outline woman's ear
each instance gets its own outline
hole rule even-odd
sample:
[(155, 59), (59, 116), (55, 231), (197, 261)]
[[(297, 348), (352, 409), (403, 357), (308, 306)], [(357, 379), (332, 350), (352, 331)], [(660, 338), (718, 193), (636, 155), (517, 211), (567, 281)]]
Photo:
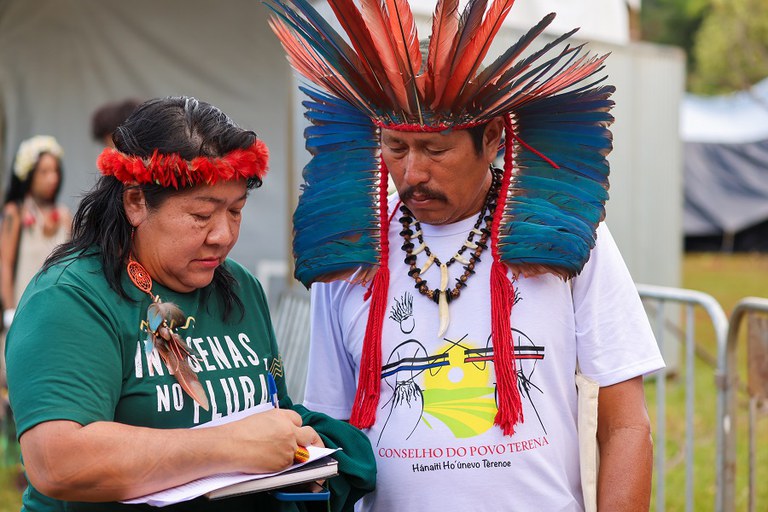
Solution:
[(490, 164), (494, 161), (498, 153), (503, 131), (503, 118), (497, 117), (488, 122), (485, 129), (483, 137), (483, 145), (484, 153)]
[(137, 186), (127, 186), (123, 192), (123, 204), (126, 215), (130, 223), (134, 228), (139, 226), (147, 217), (147, 210), (146, 203), (143, 191)]

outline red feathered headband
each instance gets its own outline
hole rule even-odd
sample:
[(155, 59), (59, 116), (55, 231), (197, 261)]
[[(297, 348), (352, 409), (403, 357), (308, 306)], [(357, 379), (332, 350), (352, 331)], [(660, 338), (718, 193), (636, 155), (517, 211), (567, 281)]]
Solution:
[(97, 159), (97, 166), (104, 176), (113, 176), (125, 184), (135, 182), (142, 184), (152, 183), (165, 187), (181, 188), (201, 184), (211, 185), (219, 181), (255, 178), (262, 179), (266, 173), (268, 161), (268, 148), (264, 142), (258, 139), (247, 149), (236, 149), (219, 158), (197, 157), (189, 161), (185, 160), (175, 153), (169, 154), (161, 154), (156, 150), (149, 159), (126, 155), (112, 148), (106, 148)]

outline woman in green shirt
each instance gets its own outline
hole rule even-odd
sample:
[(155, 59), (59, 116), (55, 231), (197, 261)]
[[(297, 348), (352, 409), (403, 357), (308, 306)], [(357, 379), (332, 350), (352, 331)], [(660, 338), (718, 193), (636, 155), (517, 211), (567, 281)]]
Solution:
[[(343, 446), (337, 456), (342, 476), (330, 480), (334, 509), (347, 509), (374, 485), (375, 471), (370, 446), (360, 432), (348, 425), (293, 405), (286, 394), (281, 361), (262, 288), (249, 271), (226, 257), (238, 238), (242, 210), (250, 190), (260, 185), (267, 166), (267, 148), (253, 133), (239, 128), (216, 107), (187, 97), (153, 99), (140, 106), (113, 135), (116, 149), (106, 148), (97, 162), (103, 176), (83, 200), (75, 216), (72, 241), (57, 248), (20, 301), (8, 339), (7, 357), (11, 405), (15, 414), (26, 472), (31, 485), (24, 496), (24, 511), (142, 509), (147, 506), (118, 503), (217, 473), (236, 472), (263, 473), (286, 469), (300, 446)], [(176, 506), (184, 510), (278, 510), (280, 505), (264, 492), (214, 503), (201, 498)], [(189, 428), (268, 401), (268, 374), (275, 373), (281, 407), (215, 428)]]

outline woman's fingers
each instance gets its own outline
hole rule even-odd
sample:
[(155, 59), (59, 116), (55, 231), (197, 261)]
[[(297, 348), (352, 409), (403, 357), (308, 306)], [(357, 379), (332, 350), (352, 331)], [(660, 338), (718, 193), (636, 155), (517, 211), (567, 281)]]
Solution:
[(324, 444), (321, 438), (313, 428), (309, 426), (305, 426), (300, 428), (300, 432), (297, 436), (298, 441), (301, 446), (313, 446), (324, 447)]
[(302, 426), (302, 421), (300, 415), (294, 411), (286, 409), (276, 409), (254, 415), (239, 421), (231, 425), (235, 431), (233, 435), (242, 440), (237, 444), (241, 451), (235, 456), (247, 466), (236, 470), (250, 472), (270, 472), (277, 471), (287, 468), (294, 462), (298, 447), (317, 446), (325, 446), (321, 438), (313, 428), (308, 426)]

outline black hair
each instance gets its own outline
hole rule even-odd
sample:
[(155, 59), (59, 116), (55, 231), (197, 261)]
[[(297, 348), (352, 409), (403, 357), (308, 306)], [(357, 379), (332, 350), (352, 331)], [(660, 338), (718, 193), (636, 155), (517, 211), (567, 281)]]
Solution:
[(475, 151), (479, 155), (483, 152), (483, 138), (488, 122), (467, 128), (467, 130), (472, 140)]
[[(139, 106), (115, 132), (113, 137), (117, 149), (127, 155), (149, 157), (156, 150), (163, 154), (176, 153), (188, 161), (199, 156), (220, 157), (236, 149), (249, 148), (256, 140), (256, 133), (239, 128), (229, 117), (216, 107), (191, 97), (167, 97), (150, 100)], [(104, 273), (110, 287), (123, 298), (129, 298), (121, 283), (121, 278), (132, 249), (132, 227), (124, 210), (123, 197), (126, 186), (113, 176), (102, 176), (92, 190), (84, 196), (74, 216), (71, 241), (56, 248), (43, 265), (44, 270), (66, 258), (80, 255), (94, 246), (99, 249)], [(210, 291), (223, 301), (225, 320), (235, 305), (244, 315), (244, 305), (235, 291), (237, 283), (227, 268), (220, 266), (215, 271)], [(137, 185), (143, 192), (148, 210), (155, 210), (170, 197), (182, 191), (154, 184)], [(261, 180), (252, 179), (248, 181), (248, 190), (260, 186)]]
[(11, 182), (6, 194), (4, 204), (15, 203), (19, 204), (23, 202), (31, 187), (35, 173), (36, 173), (42, 156), (46, 154), (51, 154), (57, 160), (57, 168), (59, 179), (58, 185), (55, 191), (52, 202), (55, 203), (57, 199), (63, 183), (63, 175), (64, 175), (62, 162), (60, 158), (48, 152), (41, 152), (38, 156), (33, 167), (27, 175), (26, 179), (22, 180), (17, 176), (15, 172), (11, 172)]
[(133, 112), (142, 102), (136, 99), (131, 98), (120, 101), (105, 104), (98, 108), (93, 114), (91, 120), (91, 128), (93, 139), (100, 141), (112, 134)]

